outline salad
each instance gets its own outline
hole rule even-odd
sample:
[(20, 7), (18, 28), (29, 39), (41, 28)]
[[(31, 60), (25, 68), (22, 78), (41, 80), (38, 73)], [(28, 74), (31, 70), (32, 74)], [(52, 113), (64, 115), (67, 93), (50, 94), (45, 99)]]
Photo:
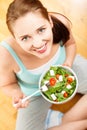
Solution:
[(50, 68), (45, 74), (41, 80), (40, 87), (42, 95), (48, 100), (52, 102), (53, 103), (58, 103), (63, 102), (70, 98), (72, 96), (76, 89), (77, 81), (75, 74), (71, 71), (69, 71), (71, 70), (66, 68), (68, 67), (58, 66), (51, 66)]

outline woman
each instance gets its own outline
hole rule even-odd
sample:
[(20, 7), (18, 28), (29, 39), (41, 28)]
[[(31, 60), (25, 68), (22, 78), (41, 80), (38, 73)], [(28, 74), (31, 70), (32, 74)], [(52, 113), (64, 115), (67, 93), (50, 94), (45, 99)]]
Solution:
[[(76, 58), (75, 58), (76, 53), (76, 46), (75, 41), (71, 32), (69, 20), (65, 17), (59, 14), (53, 13), (48, 13), (46, 8), (44, 7), (40, 1), (36, 0), (14, 0), (9, 6), (6, 17), (6, 21), (9, 31), (11, 32), (12, 36), (1, 42), (0, 51), (0, 86), (4, 93), (5, 93), (9, 96), (11, 96), (13, 100), (13, 104), (17, 103), (16, 107), (18, 110), (17, 122), (16, 126), (16, 130), (43, 130), (44, 128), (45, 120), (47, 112), (51, 104), (47, 102), (41, 97), (40, 93), (39, 93), (28, 101), (27, 101), (23, 103), (22, 104), (21, 99), (28, 95), (30, 95), (37, 90), (38, 90), (38, 85), (39, 79), (43, 71), (51, 65), (60, 64), (66, 65), (70, 67), (72, 66), (75, 57), (74, 67), (77, 63), (80, 67), (80, 60), (78, 63), (78, 60), (82, 58), (78, 56)], [(78, 78), (83, 77), (81, 71), (79, 76), (78, 66), (77, 68), (75, 67)], [(84, 59), (84, 64), (86, 64), (87, 66), (87, 60)], [(84, 86), (80, 86), (81, 91), (82, 93), (83, 88)], [(84, 82), (87, 77), (85, 73)], [(81, 78), (80, 83), (81, 84), (82, 83), (82, 79)], [(82, 72), (86, 73), (85, 71)]]

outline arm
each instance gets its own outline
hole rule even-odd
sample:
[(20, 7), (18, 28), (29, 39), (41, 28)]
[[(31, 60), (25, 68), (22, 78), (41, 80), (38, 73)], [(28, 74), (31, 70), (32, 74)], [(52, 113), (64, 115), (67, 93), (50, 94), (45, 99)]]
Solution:
[(0, 46), (0, 88), (6, 95), (11, 97), (13, 101), (13, 103), (19, 103), (17, 107), (17, 108), (24, 107), (25, 107), (26, 102), (25, 104), (20, 104), (20, 100), (25, 96), (21, 90), (19, 84), (18, 86), (18, 82), (14, 71), (15, 65), (14, 67), (14, 62), (11, 57), (9, 53), (7, 53), (7, 51)]
[(74, 58), (75, 58), (76, 52), (76, 46), (74, 38), (71, 31), (71, 24), (69, 20), (63, 15), (58, 13), (50, 12), (49, 14), (54, 16), (60, 20), (68, 29), (70, 33), (70, 37), (68, 41), (65, 43), (66, 57), (64, 64), (65, 65), (69, 66), (70, 68), (72, 66)]
[(66, 57), (65, 61), (63, 65), (65, 65), (71, 67), (73, 63), (74, 59), (76, 55), (76, 45), (75, 40), (72, 34), (71, 29), (71, 24), (69, 20), (65, 17), (63, 15), (59, 15), (59, 17), (58, 17), (61, 22), (67, 27), (70, 33), (70, 36), (69, 40), (65, 43)]
[(18, 109), (19, 108), (23, 108), (27, 107), (27, 106), (29, 103), (29, 101), (25, 101), (24, 103), (21, 103), (21, 98), (22, 100), (25, 96), (21, 90), (17, 83), (13, 83), (8, 85), (2, 86), (0, 86), (0, 87), (3, 93), (4, 92), (8, 97), (9, 95), (12, 99), (12, 103), (13, 105), (16, 104), (18, 104), (14, 107)]
[(76, 55), (76, 46), (75, 41), (71, 32), (70, 30), (70, 39), (65, 43), (66, 57), (64, 64), (65, 65), (71, 67), (73, 63), (74, 59)]
[(8, 96), (13, 97), (13, 94), (14, 96), (17, 92), (17, 90), (21, 92), (21, 90), (17, 83), (17, 79), (15, 74), (14, 71), (15, 65), (14, 67), (14, 62), (11, 57), (9, 53), (5, 50), (5, 47), (4, 49), (1, 45), (0, 48), (0, 89)]

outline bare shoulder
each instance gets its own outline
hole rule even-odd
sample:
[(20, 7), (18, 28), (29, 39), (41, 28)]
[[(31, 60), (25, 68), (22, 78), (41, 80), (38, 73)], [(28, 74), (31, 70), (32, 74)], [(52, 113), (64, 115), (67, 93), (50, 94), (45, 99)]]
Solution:
[[(4, 62), (9, 61), (10, 61), (10, 57), (11, 57), (7, 49), (1, 45), (0, 46), (0, 58), (1, 60), (0, 61)], [(9, 44), (11, 43), (10, 38), (8, 38), (3, 41), (1, 42), (5, 42)]]
[[(5, 47), (3, 47), (2, 45), (0, 45), (0, 69), (3, 68), (3, 70), (6, 70), (7, 69), (7, 72), (9, 70), (9, 66), (11, 65), (12, 62), (12, 59), (10, 54), (8, 51)], [(8, 69), (7, 68), (8, 68)]]
[(7, 50), (8, 49), (6, 49), (2, 46), (0, 44), (0, 86), (2, 86), (6, 84), (10, 84), (9, 83), (14, 81), (15, 79), (14, 73), (13, 68), (14, 70), (13, 65), (14, 67), (13, 61), (10, 54)]
[(49, 15), (53, 16), (60, 20), (67, 28), (71, 28), (71, 23), (69, 19), (65, 16), (62, 14), (54, 12), (49, 12)]

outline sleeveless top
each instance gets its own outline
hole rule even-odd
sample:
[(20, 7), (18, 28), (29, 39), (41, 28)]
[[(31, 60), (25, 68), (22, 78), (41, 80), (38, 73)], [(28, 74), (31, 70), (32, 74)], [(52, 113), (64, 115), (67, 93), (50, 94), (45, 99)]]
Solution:
[[(39, 89), (39, 80), (41, 75), (44, 71), (45, 70), (49, 68), (50, 66), (55, 65), (62, 64), (64, 62), (65, 58), (65, 50), (64, 46), (59, 46), (59, 47), (56, 53), (52, 58), (52, 59), (48, 61), (48, 62), (41, 66), (37, 68), (30, 70), (27, 69), (24, 65), (21, 60), (17, 55), (15, 51), (13, 50), (11, 46), (4, 41), (3, 40), (0, 44), (1, 45), (6, 48), (15, 60), (17, 63), (20, 69), (20, 71), (16, 73), (16, 78), (17, 76), (19, 86), (20, 86), (22, 91), (23, 91), (25, 95), (30, 95)], [(41, 94), (39, 93), (37, 94), (35, 95), (37, 96)]]

